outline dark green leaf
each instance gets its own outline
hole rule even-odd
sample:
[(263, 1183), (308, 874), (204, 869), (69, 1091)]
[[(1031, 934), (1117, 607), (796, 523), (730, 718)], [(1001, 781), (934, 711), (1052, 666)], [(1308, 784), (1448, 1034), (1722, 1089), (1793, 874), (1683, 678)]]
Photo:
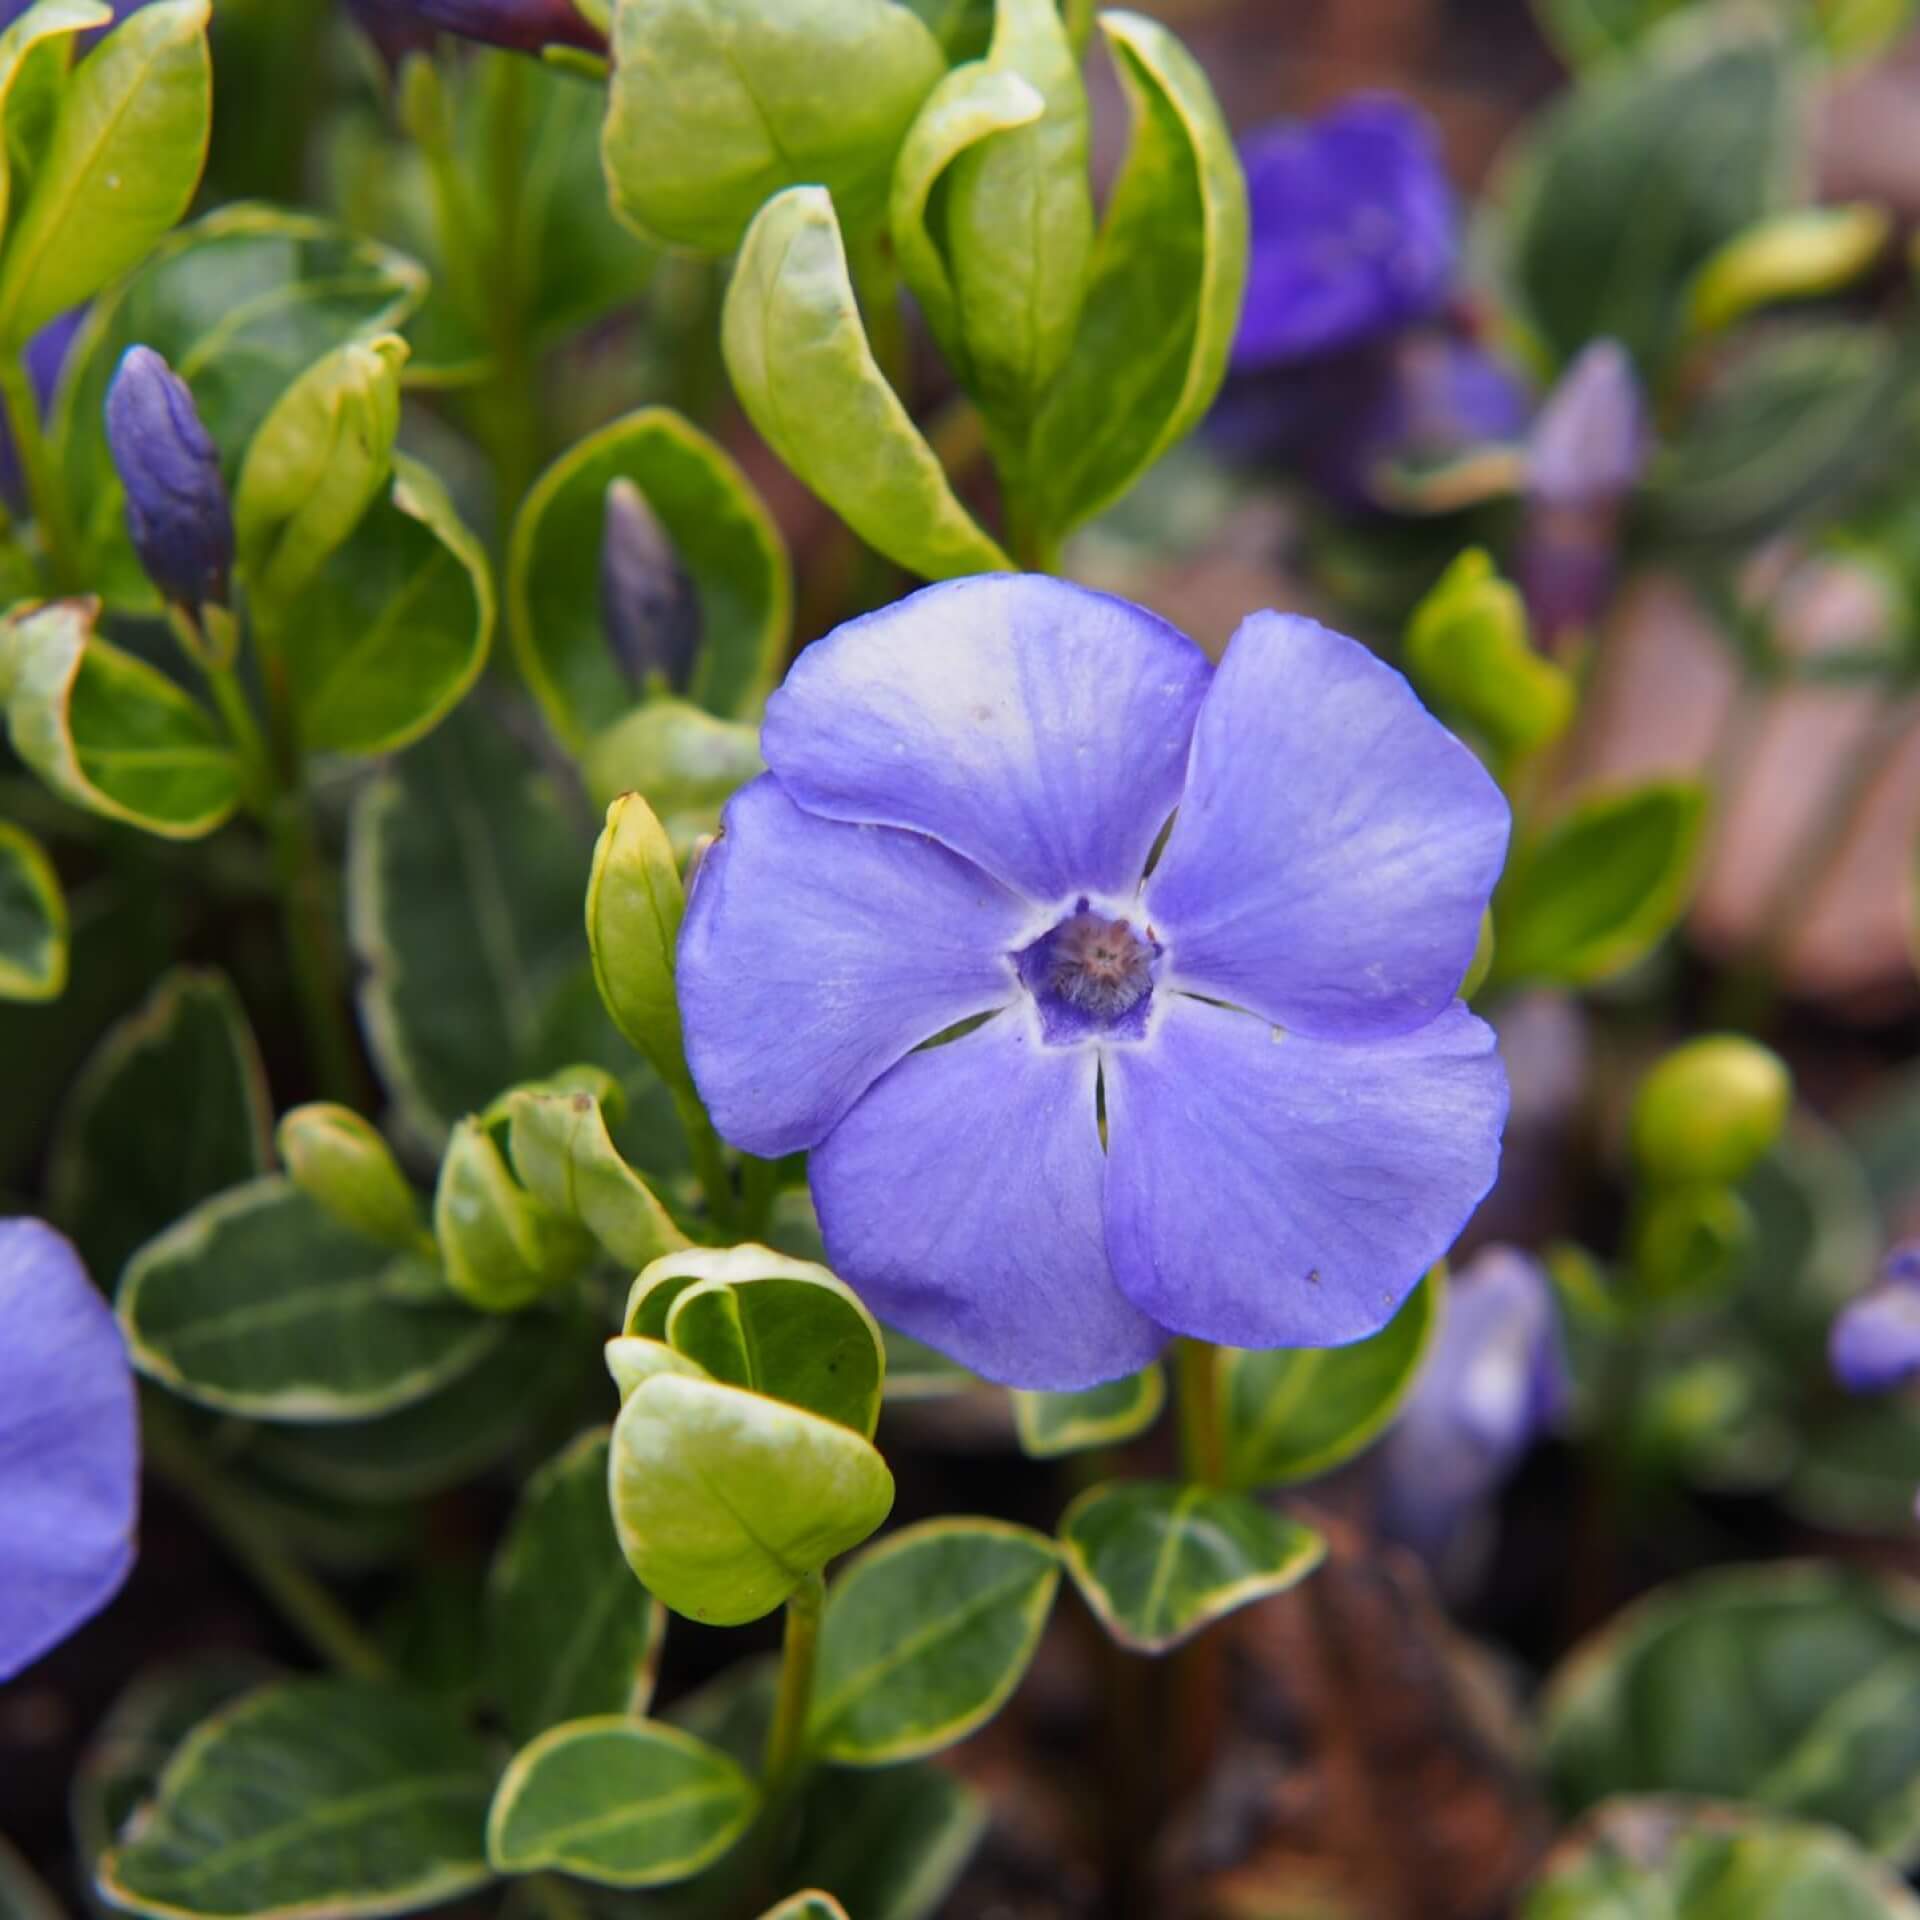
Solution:
[(1122, 1443), (1152, 1426), (1166, 1399), (1164, 1370), (1156, 1363), (1139, 1372), (1097, 1387), (1074, 1392), (1017, 1391), (1012, 1395), (1015, 1423), (1021, 1449), (1031, 1458), (1046, 1458)]
[(1318, 1534), (1240, 1494), (1195, 1484), (1136, 1481), (1095, 1486), (1074, 1501), (1061, 1520), (1060, 1538), (1067, 1568), (1089, 1605), (1116, 1640), (1140, 1652), (1159, 1653), (1172, 1648), (1226, 1613), (1295, 1585), (1317, 1567), (1326, 1549)]
[(1495, 948), (1492, 978), (1502, 989), (1522, 982), (1582, 986), (1618, 973), (1645, 956), (1677, 922), (1690, 897), (1709, 805), (1705, 789), (1689, 781), (1663, 780), (1588, 798), (1514, 853), (1495, 901)]
[(1500, 235), (1512, 287), (1552, 358), (1564, 361), (1591, 339), (1610, 336), (1623, 342), (1649, 376), (1659, 370), (1676, 339), (1692, 274), (1728, 239), (1783, 204), (1800, 164), (1801, 93), (1796, 61), (1783, 35), (1724, 16), (1675, 21), (1633, 58), (1608, 64), (1584, 76), (1573, 93), (1533, 124), (1511, 173)]
[(557, 737), (577, 754), (640, 696), (613, 656), (603, 622), (599, 584), (607, 489), (618, 480), (632, 481), (662, 524), (693, 583), (700, 607), (701, 637), (691, 694), (715, 715), (753, 718), (779, 671), (791, 622), (791, 572), (784, 541), (758, 493), (724, 449), (668, 407), (650, 407), (618, 419), (572, 447), (531, 489), (515, 523), (507, 573), (508, 622), (518, 660)]
[(1430, 1272), (1382, 1332), (1349, 1346), (1326, 1349), (1222, 1350), (1219, 1356), (1227, 1435), (1228, 1481), (1243, 1490), (1273, 1487), (1318, 1477), (1365, 1448), (1387, 1426), (1414, 1382), (1443, 1309), (1444, 1279), (1440, 1269)]
[(1569, 1656), (1552, 1680), (1545, 1704), (1546, 1755), (1559, 1795), (1574, 1810), (1620, 1792), (1669, 1792), (1747, 1800), (1780, 1813), (1839, 1825), (1885, 1859), (1903, 1866), (1920, 1857), (1920, 1818), (1912, 1788), (1920, 1769), (1920, 1590), (1906, 1582), (1812, 1563), (1724, 1569), (1655, 1592)]
[[(0, 1835), (0, 1920), (66, 1920), (62, 1908), (51, 1892), (4, 1837)], [(783, 1913), (810, 1915), (817, 1910), (796, 1906), (779, 1909)]]
[(481, 1361), (503, 1335), (501, 1325), (458, 1304), (431, 1263), (369, 1242), (338, 1223), (283, 1178), (269, 1176), (205, 1202), (144, 1248), (128, 1263), (117, 1306), (136, 1367), (185, 1396), (206, 1405), (268, 1419), (324, 1422), (362, 1419), (417, 1402)]
[(1832, 1828), (1780, 1820), (1746, 1807), (1649, 1797), (1614, 1799), (1558, 1846), (1518, 1911), (1523, 1920), (1920, 1920), (1920, 1902), (1890, 1874)]
[(789, 1868), (794, 1884), (829, 1890), (857, 1920), (929, 1920), (942, 1909), (985, 1830), (988, 1812), (978, 1792), (934, 1765), (921, 1763), (850, 1773), (829, 1768), (818, 1774), (802, 1808), (802, 1839)]
[(513, 1737), (522, 1743), (565, 1721), (597, 1715), (638, 1715), (651, 1696), (664, 1628), (663, 1610), (632, 1577), (615, 1536), (608, 1503), (608, 1432), (602, 1429), (583, 1435), (530, 1479), (489, 1575), (487, 1617), (491, 1685)]
[(501, 1780), (486, 1830), (489, 1856), (499, 1872), (522, 1873), (551, 1867), (611, 1886), (645, 1887), (686, 1879), (720, 1858), (745, 1831), (758, 1807), (758, 1789), (734, 1761), (686, 1733), (661, 1723), (602, 1716), (554, 1727), (519, 1752)]
[(41, 1001), (58, 998), (66, 983), (69, 964), (69, 925), (65, 898), (53, 866), (39, 842), (23, 829), (0, 820), (0, 1000)]
[(99, 1865), (99, 1890), (117, 1907), (166, 1919), (322, 1912), (348, 1920), (407, 1912), (467, 1894), (493, 1878), (481, 1845), (494, 1772), (483, 1744), (450, 1711), (386, 1684), (323, 1678), (260, 1688), (202, 1724), (166, 1765), (155, 1801)]
[(240, 764), (214, 716), (157, 668), (95, 636), (98, 602), (64, 599), (8, 617), (16, 676), (6, 706), (12, 747), (52, 790), (77, 807), (169, 839), (201, 838), (233, 814), (243, 794)]
[[(49, 1151), (48, 1190), (52, 1216), (75, 1240), (99, 1284), (111, 1292), (131, 1254), (200, 1203), (265, 1171), (271, 1165), (269, 1100), (261, 1059), (244, 1010), (224, 975), (182, 968), (163, 977), (140, 1010), (112, 1027), (77, 1078), (58, 1115)], [(167, 1125), (154, 1124), (162, 1113), (174, 1116)], [(191, 1101), (181, 1102), (181, 1089), (192, 1089)]]
[(1060, 1563), (1051, 1541), (1026, 1529), (987, 1520), (932, 1520), (903, 1531), (862, 1556), (832, 1587), (821, 1633), (809, 1738), (825, 1759), (845, 1765), (885, 1766), (934, 1753), (970, 1735), (995, 1714), (1016, 1688), (1034, 1653), (1058, 1584)]

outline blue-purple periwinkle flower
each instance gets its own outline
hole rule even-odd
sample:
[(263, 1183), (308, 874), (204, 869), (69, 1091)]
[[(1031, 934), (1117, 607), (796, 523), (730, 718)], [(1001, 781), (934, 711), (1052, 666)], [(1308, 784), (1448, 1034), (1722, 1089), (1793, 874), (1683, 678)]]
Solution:
[(1231, 363), (1237, 372), (1296, 364), (1377, 339), (1437, 313), (1448, 300), (1457, 264), (1457, 210), (1431, 123), (1405, 100), (1378, 94), (1355, 97), (1311, 121), (1275, 123), (1250, 133), (1241, 143), (1250, 213), (1249, 278)]
[(1416, 109), (1388, 95), (1358, 97), (1314, 121), (1262, 129), (1242, 143), (1251, 206), (1249, 281), (1233, 351), (1232, 371), (1212, 420), (1213, 436), (1228, 452), (1290, 465), (1343, 508), (1369, 510), (1407, 506), (1399, 475), (1441, 467), (1481, 448), (1517, 442), (1525, 432), (1530, 400), (1522, 383), (1449, 310), (1458, 263), (1456, 206), (1431, 126)]
[(1877, 1281), (1847, 1305), (1834, 1319), (1829, 1332), (1829, 1359), (1833, 1375), (1848, 1392), (1865, 1395), (1885, 1392), (1920, 1375), (1920, 1241), (1908, 1241), (1895, 1246), (1884, 1258)]
[(1495, 1246), (1484, 1249), (1454, 1278), (1434, 1343), (1409, 1398), (1381, 1448), (1378, 1467), (1379, 1519), (1382, 1531), (1432, 1558), (1439, 1558), (1464, 1520), (1502, 1487), (1533, 1443), (1560, 1420), (1568, 1400), (1569, 1376), (1551, 1282), (1537, 1261), (1513, 1249)]
[(606, 38), (567, 0), (354, 0), (356, 14), (378, 43), (388, 31), (402, 31), (409, 22), (437, 28), (468, 39), (516, 51), (537, 53), (549, 45), (568, 45), (592, 53), (606, 53)]
[(1493, 1182), (1507, 1091), (1492, 1032), (1456, 999), (1507, 844), (1508, 807), (1478, 761), (1424, 710), (1403, 678), (1357, 644), (1305, 618), (1258, 612), (1241, 624), (1217, 670), (1191, 641), (1143, 608), (1045, 577), (994, 575), (941, 584), (842, 627), (804, 652), (768, 705), (761, 744), (769, 771), (735, 795), (690, 897), (678, 958), (689, 1064), (721, 1134), (755, 1155), (811, 1150), (810, 1177), (829, 1260), (882, 1318), (996, 1380), (1025, 1387), (1075, 1389), (1138, 1369), (1176, 1332), (1245, 1347), (1345, 1344), (1381, 1327)]
[(121, 1587), (133, 1562), (138, 1504), (139, 1435), (135, 1383), (114, 1315), (66, 1239), (36, 1219), (0, 1220), (0, 1683), (20, 1672), (103, 1607)]
[(1616, 341), (1602, 340), (1590, 344), (1572, 361), (1543, 404), (1533, 424), (1527, 447), (1526, 510), (1517, 571), (1537, 634), (1546, 642), (1591, 625), (1604, 609), (1614, 584), (1622, 513), (1651, 453), (1652, 439), (1642, 392), (1629, 355)]
[(702, 634), (702, 610), (696, 589), (667, 531), (637, 485), (623, 477), (607, 488), (601, 556), (601, 610), (609, 644), (622, 669), (641, 687), (658, 680), (674, 691), (684, 691), (690, 682)]
[(153, 583), (169, 601), (191, 609), (206, 603), (225, 604), (234, 557), (234, 525), (218, 452), (196, 409), (191, 392), (158, 352), (136, 345), (125, 353), (108, 391), (105, 407), (107, 440), (126, 495), (126, 520), (135, 551)]

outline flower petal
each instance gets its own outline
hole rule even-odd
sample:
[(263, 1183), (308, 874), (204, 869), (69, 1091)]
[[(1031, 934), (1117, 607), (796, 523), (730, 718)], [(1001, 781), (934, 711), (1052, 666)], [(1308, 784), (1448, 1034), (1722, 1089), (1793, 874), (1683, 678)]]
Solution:
[(1182, 788), (1193, 723), (1212, 671), (1200, 649), (1164, 621), (1124, 601), (1045, 577), (991, 575), (936, 585), (842, 627), (805, 651), (769, 703), (761, 742), (767, 763), (799, 806), (828, 817), (902, 827), (931, 835), (1040, 903), (1083, 892), (1131, 894)]
[(1018, 991), (1010, 955), (1030, 937), (1030, 909), (989, 876), (922, 835), (822, 820), (795, 807), (772, 777), (763, 775), (736, 794), (723, 815), (723, 832), (698, 871), (680, 938), (676, 973), (690, 1068), (719, 1132), (745, 1151), (771, 1157), (810, 1146), (825, 1136), (873, 1081), (913, 1048), (952, 1024), (1008, 1003)]
[(1236, 632), (1199, 717), (1185, 799), (1145, 895), (1150, 921), (1169, 949), (1162, 980), (1242, 1006), (1286, 1027), (1328, 1038), (1359, 1038), (1412, 1030), (1449, 1005), (1472, 959), (1483, 911), (1503, 861), (1509, 826), (1508, 805), (1476, 757), (1427, 713), (1403, 677), (1354, 642), (1305, 618), (1260, 612)]
[(1109, 1150), (1106, 1197), (1108, 1247), (1120, 1287), (1141, 1311), (1176, 1331), (1244, 1348), (1340, 1345), (1368, 1336), (1383, 1326), (1427, 1268), (1445, 1253), (1494, 1179), (1507, 1103), (1506, 1083), (1491, 1029), (1457, 1005), (1411, 1034), (1352, 1045), (1278, 1033), (1251, 1015), (1173, 996), (1144, 1044), (1105, 1051)]
[(98, 1611), (118, 1590), (132, 1565), (138, 1502), (138, 1425), (133, 1377), (115, 1318), (66, 1239), (36, 1220), (0, 1221), (0, 1486), (0, 1682), (21, 1671)]
[(1102, 1225), (1103, 1162), (1096, 1115), (1097, 1052), (1090, 1047), (1048, 1048), (1040, 1043), (1030, 1016), (1010, 1012), (956, 1042), (912, 1054), (875, 1086), (810, 1158), (810, 1178), (829, 1262), (881, 1319), (991, 1379), (1018, 1387), (1072, 1390), (1115, 1379), (1148, 1363), (1166, 1336), (1119, 1294), (1109, 1267)]

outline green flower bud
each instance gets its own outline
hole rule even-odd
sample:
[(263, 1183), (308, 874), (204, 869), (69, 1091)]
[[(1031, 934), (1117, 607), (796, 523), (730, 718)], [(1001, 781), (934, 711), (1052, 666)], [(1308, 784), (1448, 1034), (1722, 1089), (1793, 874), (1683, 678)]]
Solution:
[(1720, 1292), (1731, 1279), (1736, 1266), (1752, 1243), (1754, 1228), (1751, 1213), (1737, 1193), (1724, 1186), (1705, 1184), (1663, 1189), (1640, 1213), (1633, 1239), (1632, 1300), (1641, 1310), (1695, 1306)]
[(1503, 753), (1535, 750), (1563, 732), (1573, 716), (1576, 694), (1569, 674), (1531, 648), (1524, 604), (1516, 588), (1497, 574), (1486, 551), (1476, 548), (1461, 553), (1413, 613), (1404, 652), (1409, 673), (1429, 701), (1456, 714)]
[(1636, 1095), (1631, 1124), (1632, 1149), (1638, 1163), (1648, 1178), (1665, 1184), (1738, 1182), (1779, 1137), (1791, 1106), (1791, 1075), (1777, 1056), (1761, 1045), (1736, 1035), (1708, 1035), (1690, 1042), (1667, 1054), (1645, 1077)]

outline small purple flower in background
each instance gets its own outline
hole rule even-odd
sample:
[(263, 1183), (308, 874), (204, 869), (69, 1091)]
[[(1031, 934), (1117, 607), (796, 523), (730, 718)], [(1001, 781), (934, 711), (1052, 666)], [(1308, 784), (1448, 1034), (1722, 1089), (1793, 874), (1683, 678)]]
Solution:
[(390, 34), (403, 34), (410, 24), (438, 28), (466, 38), (517, 51), (536, 53), (550, 45), (569, 45), (595, 54), (607, 51), (605, 37), (567, 0), (351, 0), (354, 12), (376, 42), (384, 44)]
[(1590, 625), (1604, 609), (1613, 589), (1621, 515), (1650, 455), (1652, 442), (1643, 397), (1630, 357), (1616, 341), (1602, 340), (1591, 343), (1570, 363), (1535, 418), (1527, 447), (1526, 507), (1517, 572), (1538, 638), (1547, 645)]
[(36, 1219), (0, 1220), (0, 1683), (17, 1674), (97, 1612), (120, 1588), (133, 1562), (138, 1504), (138, 1414), (133, 1378), (115, 1318), (66, 1239)]
[(116, 469), (125, 488), (127, 527), (144, 570), (168, 600), (192, 609), (204, 603), (226, 604), (236, 536), (217, 449), (200, 419), (189, 388), (153, 349), (136, 345), (126, 352), (109, 388), (105, 405), (107, 438)]
[(1440, 312), (1449, 297), (1457, 265), (1457, 210), (1430, 121), (1393, 96), (1364, 94), (1307, 123), (1285, 122), (1258, 129), (1241, 143), (1250, 214), (1249, 279), (1231, 364), (1238, 372), (1315, 359), (1377, 338)]
[(434, 29), (416, 16), (411, 7), (398, 0), (345, 0), (349, 14), (389, 65), (395, 68), (408, 54), (430, 52), (434, 41)]
[(1498, 1492), (1533, 1443), (1561, 1419), (1568, 1396), (1568, 1377), (1551, 1283), (1537, 1261), (1509, 1247), (1483, 1250), (1454, 1278), (1439, 1329), (1415, 1387), (1377, 1455), (1381, 1531), (1437, 1561), (1484, 1502)]
[(1507, 841), (1508, 808), (1477, 760), (1424, 711), (1403, 678), (1355, 643), (1304, 618), (1259, 612), (1243, 622), (1216, 671), (1192, 642), (1143, 608), (1044, 577), (987, 576), (928, 588), (809, 647), (769, 703), (761, 743), (769, 771), (735, 796), (691, 894), (679, 952), (679, 983), (691, 1070), (723, 1136), (761, 1156), (811, 1149), (810, 1176), (829, 1260), (883, 1318), (999, 1382), (1076, 1389), (1139, 1368), (1177, 1331), (1242, 1347), (1344, 1344), (1377, 1330), (1456, 1235), (1494, 1178), (1507, 1091), (1491, 1031), (1456, 1000)]
[(1515, 441), (1524, 433), (1530, 404), (1522, 383), (1447, 316), (1459, 263), (1457, 208), (1431, 124), (1413, 107), (1388, 95), (1355, 98), (1315, 120), (1258, 130), (1241, 143), (1251, 209), (1250, 279), (1233, 350), (1232, 373), (1213, 421), (1214, 438), (1229, 451), (1297, 466), (1318, 489), (1348, 509), (1394, 507), (1394, 469), (1437, 467), (1477, 449)]
[(1884, 1257), (1878, 1280), (1837, 1315), (1829, 1332), (1829, 1359), (1833, 1375), (1847, 1392), (1864, 1395), (1885, 1392), (1920, 1374), (1920, 1240), (1898, 1244)]

